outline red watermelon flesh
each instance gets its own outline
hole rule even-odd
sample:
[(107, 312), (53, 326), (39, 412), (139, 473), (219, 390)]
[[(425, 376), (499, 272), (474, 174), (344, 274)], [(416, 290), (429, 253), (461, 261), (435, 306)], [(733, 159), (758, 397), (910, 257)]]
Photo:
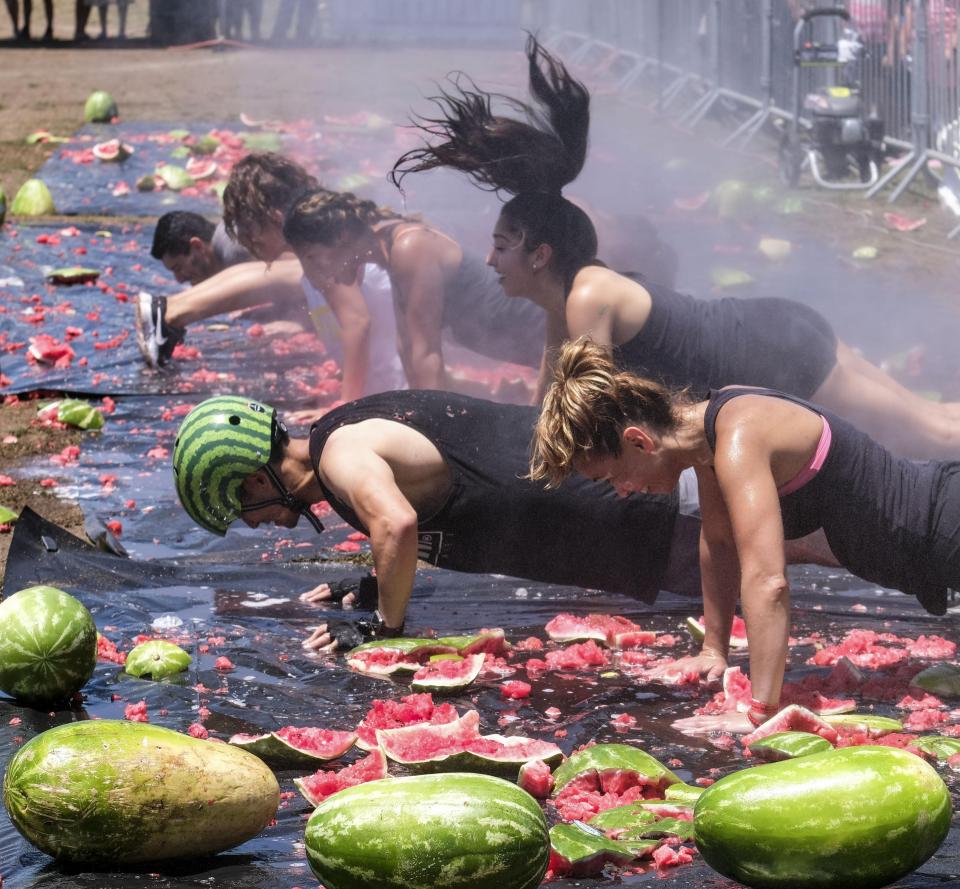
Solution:
[(381, 750), (374, 750), (364, 758), (351, 765), (334, 772), (321, 769), (309, 776), (294, 779), (295, 785), (308, 802), (315, 806), (339, 790), (388, 777), (386, 758)]
[(419, 724), (443, 724), (454, 722), (458, 717), (456, 708), (447, 702), (436, 706), (430, 693), (406, 695), (398, 701), (375, 699), (371, 708), (357, 727), (357, 746), (366, 750), (377, 749), (376, 729), (388, 729)]
[(644, 799), (662, 799), (663, 794), (660, 782), (650, 783), (648, 779), (635, 773), (618, 770), (597, 771), (591, 770), (582, 773), (568, 782), (551, 802), (564, 821), (582, 820), (587, 821), (599, 812)]
[(230, 744), (243, 748), (276, 767), (285, 768), (315, 768), (318, 762), (339, 758), (353, 746), (357, 737), (355, 732), (338, 731), (311, 727), (295, 727), (289, 726), (261, 735), (236, 734), (229, 739)]
[(551, 651), (546, 654), (545, 669), (552, 670), (572, 670), (581, 669), (592, 666), (603, 666), (609, 663), (609, 658), (605, 651), (597, 646), (595, 641), (591, 640), (584, 643), (576, 643), (555, 651)]
[(801, 731), (819, 735), (835, 745), (839, 736), (837, 730), (812, 712), (798, 705), (790, 705), (762, 724), (751, 733), (742, 738), (743, 747), (749, 747), (751, 743), (775, 733), (787, 731)]
[(520, 769), (517, 782), (520, 787), (537, 799), (546, 799), (552, 791), (554, 783), (552, 773), (548, 765), (541, 760), (532, 760), (523, 764)]
[[(781, 706), (797, 705), (817, 713), (845, 713), (854, 711), (857, 705), (853, 699), (829, 698), (812, 685), (820, 681), (818, 677), (811, 677), (802, 683), (786, 683), (783, 687), (781, 695)], [(749, 709), (752, 696), (751, 680), (737, 667), (726, 668), (723, 677), (723, 690), (715, 695), (712, 700), (696, 712), (704, 714), (735, 712), (745, 712)]]
[(459, 659), (438, 659), (423, 666), (413, 675), (413, 688), (424, 687), (439, 691), (446, 689), (451, 690), (457, 690), (472, 683), (483, 668), (485, 659), (485, 654), (479, 653)]
[(471, 709), (461, 717), (449, 723), (437, 725), (420, 725), (408, 726), (392, 729), (381, 729), (376, 731), (376, 738), (381, 749), (393, 760), (404, 763), (413, 762), (425, 762), (441, 758), (463, 750), (469, 741), (479, 739), (479, 712)]
[(326, 759), (337, 758), (347, 751), (356, 742), (356, 734), (352, 732), (329, 730), (312, 727), (294, 727), (290, 726), (278, 729), (275, 734), (288, 744), (298, 749)]
[(419, 667), (419, 661), (412, 655), (391, 648), (377, 648), (351, 654), (348, 658), (348, 665), (359, 672), (370, 675), (388, 676), (399, 670), (405, 670), (416, 671)]
[(657, 636), (651, 631), (646, 631), (631, 621), (621, 616), (598, 614), (591, 614), (584, 616), (577, 616), (567, 613), (561, 613), (547, 623), (545, 628), (548, 635), (553, 641), (597, 640), (613, 648), (634, 648), (653, 644)]

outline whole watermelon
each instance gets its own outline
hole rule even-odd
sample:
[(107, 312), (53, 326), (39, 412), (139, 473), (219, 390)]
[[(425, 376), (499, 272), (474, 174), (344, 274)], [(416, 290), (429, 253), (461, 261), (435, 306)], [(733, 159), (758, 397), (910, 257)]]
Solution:
[(113, 118), (118, 116), (119, 112), (117, 105), (110, 93), (99, 89), (89, 95), (84, 105), (84, 119), (86, 123), (99, 122), (110, 122)]
[(279, 786), (271, 770), (255, 756), (232, 746), (197, 739), (158, 726), (115, 720), (96, 720), (63, 724), (34, 737), (11, 758), (3, 783), (4, 804), (15, 827), (41, 850), (59, 860), (112, 866), (209, 855), (239, 845), (262, 831), (272, 821), (279, 803)]
[(315, 875), (327, 889), (509, 889), (531, 889), (538, 886), (549, 864), (550, 842), (545, 818), (536, 800), (515, 785), (495, 777), (461, 773), (382, 779), (339, 791), (319, 805), (307, 823), (305, 838), (308, 861)]
[(936, 771), (920, 757), (901, 749), (876, 746), (857, 746), (749, 768), (727, 776), (705, 790), (695, 805), (694, 828), (697, 847), (706, 862), (723, 875), (759, 889), (880, 889), (916, 869), (934, 854), (948, 834), (952, 814), (950, 793)]
[(92, 675), (96, 664), (97, 646), (97, 631), (91, 614), (81, 602), (61, 590), (47, 586), (36, 586), (19, 591), (0, 603), (0, 690), (32, 705), (49, 705), (62, 703), (82, 688)]

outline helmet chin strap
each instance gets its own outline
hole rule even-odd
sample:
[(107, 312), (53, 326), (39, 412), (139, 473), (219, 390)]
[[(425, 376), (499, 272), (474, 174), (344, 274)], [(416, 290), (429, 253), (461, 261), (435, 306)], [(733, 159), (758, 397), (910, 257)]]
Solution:
[(286, 488), (269, 464), (265, 464), (263, 468), (280, 496), (246, 505), (241, 511), (251, 511), (273, 505), (281, 505), (298, 513), (306, 518), (318, 534), (324, 532), (324, 526), (318, 517), (313, 514), (308, 504), (292, 495)]

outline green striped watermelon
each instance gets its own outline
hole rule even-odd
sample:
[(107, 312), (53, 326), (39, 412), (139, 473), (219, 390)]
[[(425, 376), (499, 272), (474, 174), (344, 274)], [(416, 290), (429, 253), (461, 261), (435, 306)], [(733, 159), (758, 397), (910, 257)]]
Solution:
[(706, 789), (696, 804), (694, 822), (697, 847), (708, 864), (725, 876), (760, 889), (879, 889), (916, 869), (934, 854), (948, 834), (952, 814), (950, 793), (934, 769), (920, 757), (901, 749), (875, 746), (857, 746), (759, 766), (733, 773)]
[(97, 631), (91, 614), (81, 602), (61, 590), (47, 586), (36, 586), (21, 590), (0, 603), (0, 690), (30, 704), (47, 705), (62, 703), (82, 688), (92, 675), (96, 665)]
[(192, 859), (231, 848), (255, 836), (272, 820), (279, 803), (279, 785), (269, 768), (257, 758), (232, 746), (200, 740), (158, 726), (115, 720), (98, 720), (63, 724), (34, 737), (11, 758), (4, 780), (3, 799), (12, 822), (25, 837), (52, 857), (69, 862), (93, 862), (112, 866), (177, 858)]
[(573, 779), (586, 774), (592, 774), (601, 777), (610, 774), (629, 774), (635, 776), (636, 781), (661, 791), (680, 780), (676, 775), (642, 749), (625, 744), (596, 744), (575, 753), (554, 772), (554, 795)]
[(172, 676), (184, 671), (190, 666), (192, 659), (189, 653), (173, 643), (163, 640), (149, 640), (138, 645), (129, 652), (124, 663), (125, 672), (133, 676), (140, 677), (149, 676), (156, 681)]
[(450, 773), (381, 780), (343, 790), (322, 802), (310, 818), (304, 834), (308, 861), (318, 880), (329, 889), (531, 889), (538, 886), (548, 867), (550, 846), (546, 821), (538, 803), (523, 790), (501, 779), (485, 775)]
[(824, 752), (833, 749), (831, 742), (817, 734), (799, 731), (777, 732), (757, 740), (749, 746), (750, 752), (759, 758), (768, 761), (779, 761)]

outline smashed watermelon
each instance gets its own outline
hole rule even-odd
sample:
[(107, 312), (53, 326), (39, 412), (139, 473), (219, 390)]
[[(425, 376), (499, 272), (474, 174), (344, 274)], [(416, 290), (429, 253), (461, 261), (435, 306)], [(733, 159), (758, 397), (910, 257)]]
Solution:
[(483, 668), (486, 656), (481, 653), (462, 658), (446, 655), (439, 655), (422, 667), (414, 675), (410, 686), (417, 692), (452, 693), (471, 685), (476, 679)]
[(818, 735), (833, 744), (837, 743), (838, 731), (826, 721), (811, 711), (798, 705), (790, 705), (782, 710), (759, 726), (751, 733), (742, 738), (743, 747), (749, 747), (758, 740), (779, 732), (804, 732)]
[(421, 639), (409, 637), (400, 637), (395, 639), (377, 640), (356, 647), (347, 653), (346, 660), (349, 667), (355, 671), (374, 676), (388, 676), (398, 671), (406, 671), (415, 672), (435, 654), (458, 654), (456, 648), (433, 639)]
[(653, 632), (644, 630), (639, 626), (624, 617), (600, 614), (589, 614), (585, 616), (578, 616), (563, 612), (547, 623), (545, 630), (553, 641), (566, 642), (585, 640), (595, 640), (615, 649), (635, 648), (654, 644), (657, 635)]
[(412, 725), (431, 724), (435, 725), (449, 723), (457, 720), (458, 715), (454, 705), (447, 703), (436, 705), (429, 693), (405, 695), (399, 701), (375, 699), (370, 709), (357, 727), (357, 747), (366, 750), (378, 749), (376, 734), (377, 729), (389, 729)]
[(300, 728), (289, 726), (261, 735), (236, 734), (229, 739), (230, 744), (244, 749), (270, 764), (280, 768), (316, 767), (320, 763), (339, 758), (355, 744), (358, 735), (354, 732), (329, 730), (313, 727)]
[(294, 784), (307, 801), (314, 806), (318, 806), (321, 802), (340, 790), (365, 783), (388, 778), (387, 761), (382, 751), (374, 750), (362, 759), (335, 772), (322, 769), (309, 776), (294, 779)]
[[(748, 645), (747, 631), (744, 619), (740, 615), (735, 615), (732, 624), (729, 642), (730, 649), (746, 649)], [(706, 630), (703, 615), (698, 619), (687, 617), (685, 625), (693, 640), (698, 644), (702, 644), (705, 637)]]

